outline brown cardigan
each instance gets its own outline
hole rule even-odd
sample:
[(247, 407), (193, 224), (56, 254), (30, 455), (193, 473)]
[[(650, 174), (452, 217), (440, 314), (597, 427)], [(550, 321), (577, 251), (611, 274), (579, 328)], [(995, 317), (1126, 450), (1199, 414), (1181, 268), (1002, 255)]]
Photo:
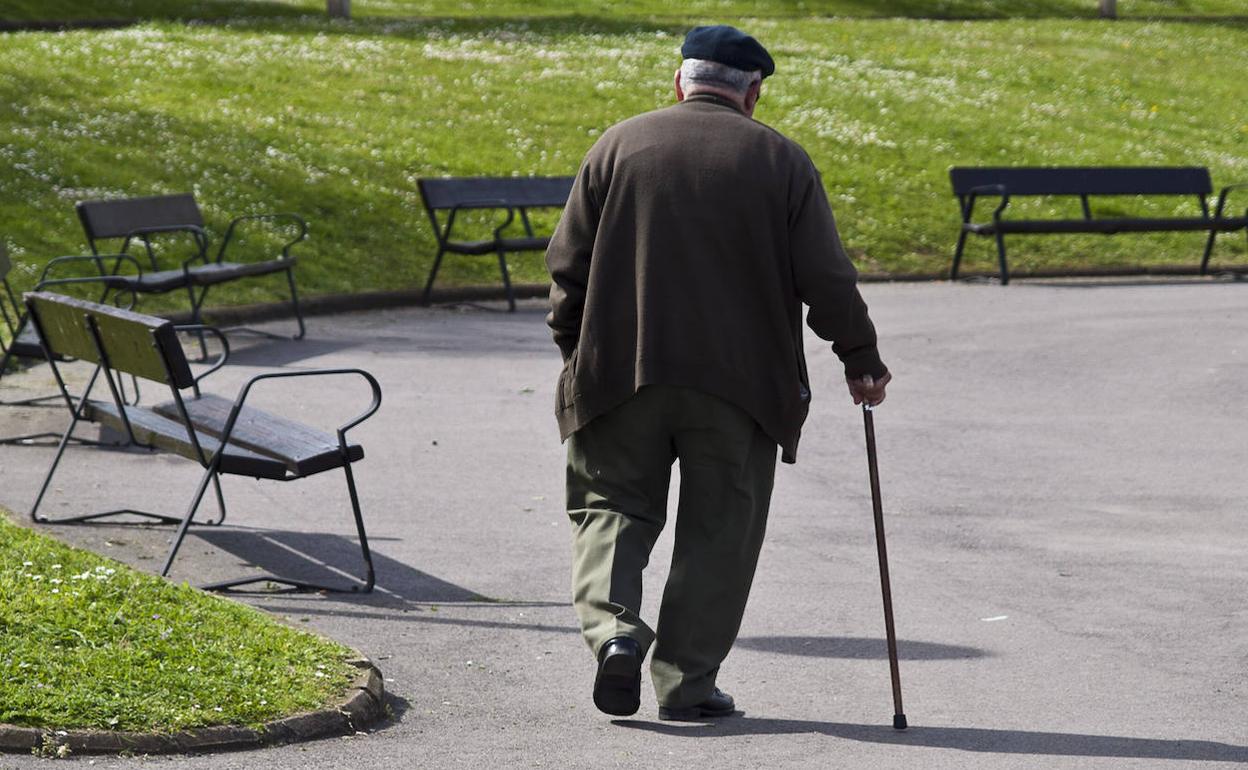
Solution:
[(629, 119), (607, 130), (586, 156), (545, 258), (553, 280), (548, 321), (565, 361), (557, 389), (557, 416), (563, 439), (648, 384), (689, 386), (723, 398), (745, 409), (783, 449), (783, 460), (793, 463), (810, 396), (801, 338), (801, 303), (811, 306), (806, 322), (821, 338), (832, 341), (849, 377), (882, 376), (887, 371), (877, 352), (875, 331), (856, 285), (857, 272), (844, 252), (818, 172), (800, 146), (715, 96), (695, 95), (676, 105)]

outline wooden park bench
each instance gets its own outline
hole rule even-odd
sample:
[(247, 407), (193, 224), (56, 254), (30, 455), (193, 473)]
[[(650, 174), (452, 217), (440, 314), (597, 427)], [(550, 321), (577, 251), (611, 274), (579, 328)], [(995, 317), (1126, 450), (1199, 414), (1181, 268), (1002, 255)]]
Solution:
[[(423, 178), (418, 180), (418, 186), (438, 243), (438, 249), (423, 292), (422, 303), (429, 304), (433, 284), (444, 254), (479, 255), (496, 254), (510, 310), (515, 311), (515, 300), (506, 259), (508, 253), (545, 250), (549, 244), (550, 236), (536, 236), (527, 212), (528, 209), (565, 207), (574, 177), (475, 177), (470, 178)], [(458, 240), (451, 237), (457, 214), (463, 210), (504, 210), (507, 216), (495, 227), (491, 239)], [(515, 221), (518, 213), (524, 235), (508, 235), (504, 233)], [(438, 212), (445, 212), (445, 222), (439, 222)]]
[[(1131, 232), (1207, 232), (1208, 236), (1200, 268), (1200, 274), (1206, 274), (1217, 234), (1248, 228), (1248, 216), (1224, 216), (1228, 195), (1234, 189), (1248, 187), (1242, 184), (1225, 187), (1219, 194), (1215, 210), (1211, 216), (1208, 199), (1213, 189), (1208, 168), (1194, 167), (959, 167), (949, 170), (953, 191), (959, 202), (962, 223), (950, 273), (951, 279), (957, 279), (967, 235), (994, 236), (997, 247), (1001, 284), (1008, 284), (1009, 278), (1004, 236), (1008, 234), (1118, 233)], [(1182, 217), (1094, 216), (1090, 196), (1129, 196), (1190, 196), (1196, 199), (1201, 215)], [(1082, 206), (1082, 216), (1077, 218), (1045, 219), (1011, 219), (1004, 216), (1011, 199), (1023, 196), (1079, 196)], [(990, 221), (973, 222), (974, 206), (980, 197), (992, 197), (999, 201)]]
[[(197, 377), (193, 374), (177, 336), (178, 328), (167, 320), (56, 294), (41, 292), (26, 294), (26, 306), (72, 416), (30, 514), (38, 523), (80, 523), (124, 514), (179, 527), (161, 572), (166, 576), (209, 485), (213, 484), (222, 522), (226, 512), (219, 476), (229, 474), (288, 482), (339, 468), (343, 469), (366, 572), (360, 583), (346, 588), (311, 583), (273, 575), (250, 576), (203, 586), (209, 589), (228, 589), (255, 583), (277, 583), (297, 590), (372, 591), (374, 571), (351, 465), (364, 457), (363, 447), (349, 441), (346, 433), (378, 411), (381, 399), (380, 385), (370, 373), (359, 369), (328, 369), (265, 373), (251, 377), (233, 400), (201, 392), (201, 381), (227, 363), (229, 347), (224, 335), (210, 327), (196, 327), (217, 336), (223, 347), (222, 357)], [(84, 420), (97, 423), (124, 435), (130, 444), (188, 458), (205, 469), (182, 519), (128, 508), (50, 520), (37, 512), (77, 424)], [(245, 404), (257, 384), (279, 378), (340, 377), (345, 375), (362, 377), (371, 388), (372, 402), (362, 413), (330, 433)], [(149, 407), (126, 403), (116, 385), (121, 373), (168, 386), (170, 400)], [(79, 398), (71, 396), (56, 364), (61, 357), (96, 363), (96, 368)], [(102, 379), (112, 398), (94, 399), (91, 394)], [(153, 478), (135, 478), (134, 487), (158, 482)]]
[[(295, 339), (301, 339), (306, 332), (293, 273), (297, 261), (290, 248), (306, 238), (307, 224), (300, 216), (289, 213), (260, 214), (237, 217), (229, 223), (214, 259), (209, 256), (209, 241), (199, 207), (191, 193), (108, 200), (78, 201), (76, 209), (100, 274), (114, 277), (114, 287), (140, 294), (186, 291), (190, 300), (192, 323), (202, 323), (202, 306), (211, 287), (242, 279), (285, 272), (298, 329)], [(290, 234), (274, 258), (255, 261), (226, 261), (227, 252), (240, 229), (254, 222), (266, 222), (288, 230)], [(127, 253), (136, 240), (144, 245), (151, 270), (132, 274), (120, 272), (119, 267), (99, 252), (100, 241), (120, 242), (119, 253)], [(190, 240), (188, 255), (177, 265), (161, 265), (153, 245), (153, 239), (166, 239), (179, 235)], [(81, 260), (93, 257), (69, 257), (65, 260)]]

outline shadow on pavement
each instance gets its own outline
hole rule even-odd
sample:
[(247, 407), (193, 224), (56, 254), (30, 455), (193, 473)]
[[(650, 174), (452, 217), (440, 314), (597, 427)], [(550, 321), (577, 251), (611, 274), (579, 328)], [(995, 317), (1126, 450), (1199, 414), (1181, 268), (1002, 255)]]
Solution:
[(1049, 732), (948, 727), (914, 727), (905, 731), (896, 731), (889, 726), (798, 720), (740, 717), (705, 723), (665, 724), (634, 721), (618, 721), (619, 726), (673, 736), (702, 738), (757, 735), (788, 735), (813, 734), (873, 743), (954, 749), (985, 753), (1134, 758), (1248, 763), (1248, 747), (1212, 741), (1171, 740)]
[[(384, 609), (384, 612), (370, 612), (359, 609), (342, 609), (340, 605), (331, 607), (268, 603), (262, 606), (268, 611), (293, 615), (341, 617), (393, 622), (418, 623), (476, 628), (549, 633), (580, 634), (580, 630), (570, 612), (568, 625), (560, 625), (455, 617), (445, 614), (434, 614), (433, 608), (416, 605), (401, 607), (373, 603), (369, 600), (357, 601), (353, 598), (351, 604)], [(501, 603), (474, 603), (473, 608), (498, 610), (531, 607), (571, 607), (567, 604), (533, 602)], [(454, 605), (455, 610), (463, 609), (465, 605)]]
[[(316, 583), (340, 582), (347, 578), (361, 580), (364, 566), (358, 541), (341, 535), (292, 531), (201, 527), (194, 531), (194, 536), (261, 571)], [(479, 594), (416, 569), (380, 553), (374, 548), (372, 552), (379, 590), (390, 596), (410, 602), (476, 602), (484, 599)], [(378, 542), (379, 538), (370, 538), (370, 544)]]
[(360, 346), (356, 341), (327, 339), (279, 340), (243, 336), (231, 339), (231, 351), (228, 364), (257, 367), (280, 367)]
[[(887, 649), (884, 639), (860, 637), (809, 636), (764, 636), (738, 638), (736, 647), (763, 652), (813, 657), (832, 658), (887, 659)], [(969, 659), (987, 657), (991, 654), (977, 648), (928, 642), (898, 640), (898, 655), (901, 660), (928, 660)]]

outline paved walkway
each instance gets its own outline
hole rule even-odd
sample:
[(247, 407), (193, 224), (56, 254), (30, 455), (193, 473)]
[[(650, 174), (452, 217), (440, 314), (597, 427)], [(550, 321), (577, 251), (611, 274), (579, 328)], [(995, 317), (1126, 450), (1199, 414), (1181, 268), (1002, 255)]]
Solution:
[[(1090, 285), (1029, 283), (1014, 285), (872, 285), (864, 288), (897, 380), (877, 419), (906, 708), (913, 730), (894, 733), (859, 412), (846, 401), (833, 355), (817, 339), (808, 339), (816, 398), (797, 466), (781, 468), (760, 570), (739, 643), (720, 675), (746, 715), (710, 725), (660, 723), (647, 689), (637, 719), (614, 723), (594, 710), (589, 695), (593, 667), (568, 604), (568, 528), (561, 510), (562, 455), (552, 417), (553, 383), (560, 365), (535, 303), (513, 315), (480, 308), (403, 310), (314, 318), (305, 343), (246, 342), (214, 390), (228, 394), (260, 367), (362, 366), (378, 374), (387, 395), (381, 414), (358, 432), (369, 454), (357, 472), (379, 568), (379, 591), (371, 597), (280, 596), (249, 601), (363, 650), (385, 670), (397, 720), (370, 735), (241, 754), (149, 759), (145, 766), (189, 768), (709, 767), (1083, 768), (1204, 766), (1212, 762), (1248, 763), (1248, 481), (1248, 285), (1212, 282)], [(249, 562), (307, 570), (353, 569), (348, 511), (339, 477), (283, 485), (230, 478), (225, 485), (231, 512), (226, 527), (197, 529), (174, 570), (196, 581), (235, 574)], [(198, 473), (189, 462), (141, 454), (71, 449), (47, 511), (89, 511), (122, 503), (180, 513)], [(55, 528), (57, 534), (150, 570), (156, 566), (168, 533), (154, 528)], [(52, 451), (48, 449), (0, 447), (0, 504), (25, 512)], [(351, 412), (362, 391), (309, 390), (301, 415), (331, 420)], [(651, 618), (670, 554), (670, 529), (658, 546), (647, 585)], [(3, 433), (63, 418), (46, 410), (29, 419), (7, 409)], [(34, 758), (0, 757), (0, 768), (40, 765)], [(130, 766), (138, 760), (96, 758), (96, 767)], [(20, 378), (26, 390), (40, 387), (37, 370)]]

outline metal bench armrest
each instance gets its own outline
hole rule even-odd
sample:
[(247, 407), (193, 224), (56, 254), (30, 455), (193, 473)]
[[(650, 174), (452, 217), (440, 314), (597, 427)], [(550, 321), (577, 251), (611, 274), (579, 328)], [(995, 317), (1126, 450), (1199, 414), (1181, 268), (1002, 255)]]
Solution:
[[(448, 211), (447, 218), (444, 226), (439, 229), (436, 218), (434, 219), (435, 229), (435, 235), (441, 244), (450, 243), (449, 236), (457, 215), (462, 209), (483, 209), (487, 208), (502, 209), (507, 210), (507, 218), (494, 231), (495, 241), (500, 237), (500, 232), (514, 220), (515, 214), (513, 208), (507, 201), (500, 199), (473, 199), (459, 202), (448, 209), (438, 209)], [(430, 209), (431, 217), (434, 210)]]
[(308, 231), (308, 226), (306, 222), (300, 215), (289, 212), (274, 212), (251, 215), (246, 215), (235, 218), (228, 225), (216, 258), (217, 263), (223, 262), (228, 245), (233, 241), (234, 234), (239, 224), (248, 221), (287, 221), (297, 226), (297, 233), (293, 238), (283, 244), (280, 250), (281, 258), (286, 259), (291, 258), (289, 252), (292, 247), (306, 238)]
[[(141, 238), (146, 242), (148, 236), (169, 233), (188, 233), (193, 236), (197, 247), (197, 253), (183, 262), (181, 267), (185, 275), (188, 271), (191, 262), (200, 261), (207, 262), (207, 253), (208, 239), (205, 230), (200, 226), (189, 224), (137, 228), (128, 232), (125, 237), (122, 247), (123, 252), (127, 251), (132, 241), (137, 237)], [(154, 255), (152, 256), (153, 266), (156, 267)], [(148, 244), (149, 254), (150, 255), (150, 244)]]
[(289, 372), (272, 372), (254, 376), (241, 388), (232, 406), (220, 437), (220, 447), (214, 461), (224, 452), (238, 417), (253, 386), (264, 380), (300, 377), (357, 375), (367, 380), (372, 392), (372, 402), (364, 411), (336, 429), (339, 440), (340, 449), (345, 457), (347, 453), (346, 433), (373, 415), (380, 406), (382, 395), (380, 385), (373, 375), (361, 369), (354, 368), (323, 369)]
[(514, 222), (516, 209), (508, 206), (507, 211), (507, 215), (504, 221), (494, 229), (494, 238), (496, 242), (502, 239), (502, 232)]
[[(132, 309), (137, 301), (137, 295), (131, 283), (132, 276), (118, 272), (123, 263), (130, 263), (135, 271), (134, 275), (142, 277), (142, 268), (137, 259), (127, 254), (112, 254), (110, 255), (73, 255), (54, 258), (46, 264), (34, 289), (38, 291), (57, 286), (95, 284), (103, 287), (97, 301), (102, 302), (107, 299), (110, 291), (127, 292), (131, 295), (127, 303), (114, 302), (117, 306)], [(60, 278), (52, 278), (48, 277), (56, 266), (77, 262), (94, 262), (100, 275)], [(106, 269), (105, 260), (113, 260), (111, 273)]]
[[(118, 254), (94, 255), (74, 255), (55, 257), (47, 262), (40, 276), (39, 283), (43, 284), (48, 278), (54, 267), (68, 263), (89, 261), (95, 263), (101, 277), (106, 277), (119, 275), (118, 270), (123, 262), (130, 263), (135, 269), (137, 275), (142, 276), (142, 267), (136, 258), (128, 254), (120, 253)], [(104, 260), (115, 260), (111, 272), (105, 269)]]
[(1237, 183), (1225, 187), (1220, 191), (1215, 211), (1214, 218), (1221, 218), (1224, 207), (1230, 193), (1235, 190), (1242, 189), (1248, 189), (1248, 183)]
[(219, 359), (204, 371), (193, 378), (192, 389), (197, 399), (200, 395), (199, 385), (201, 380), (222, 368), (227, 362), (231, 351), (228, 339), (222, 330), (214, 326), (203, 324), (180, 324), (173, 327), (176, 332), (183, 332), (208, 333), (216, 338), (222, 346), (222, 352)]
[(142, 237), (161, 234), (183, 232), (192, 234), (201, 249), (205, 248), (208, 240), (205, 230), (200, 226), (188, 224), (170, 225), (136, 228), (126, 233), (123, 248), (123, 252), (135, 237)]
[(969, 222), (975, 202), (980, 195), (1000, 195), (1004, 200), (994, 213), (994, 220), (999, 219), (1000, 214), (1008, 204), (1009, 198), (1005, 185), (999, 184), (974, 186), (968, 190), (962, 213), (964, 222)]

